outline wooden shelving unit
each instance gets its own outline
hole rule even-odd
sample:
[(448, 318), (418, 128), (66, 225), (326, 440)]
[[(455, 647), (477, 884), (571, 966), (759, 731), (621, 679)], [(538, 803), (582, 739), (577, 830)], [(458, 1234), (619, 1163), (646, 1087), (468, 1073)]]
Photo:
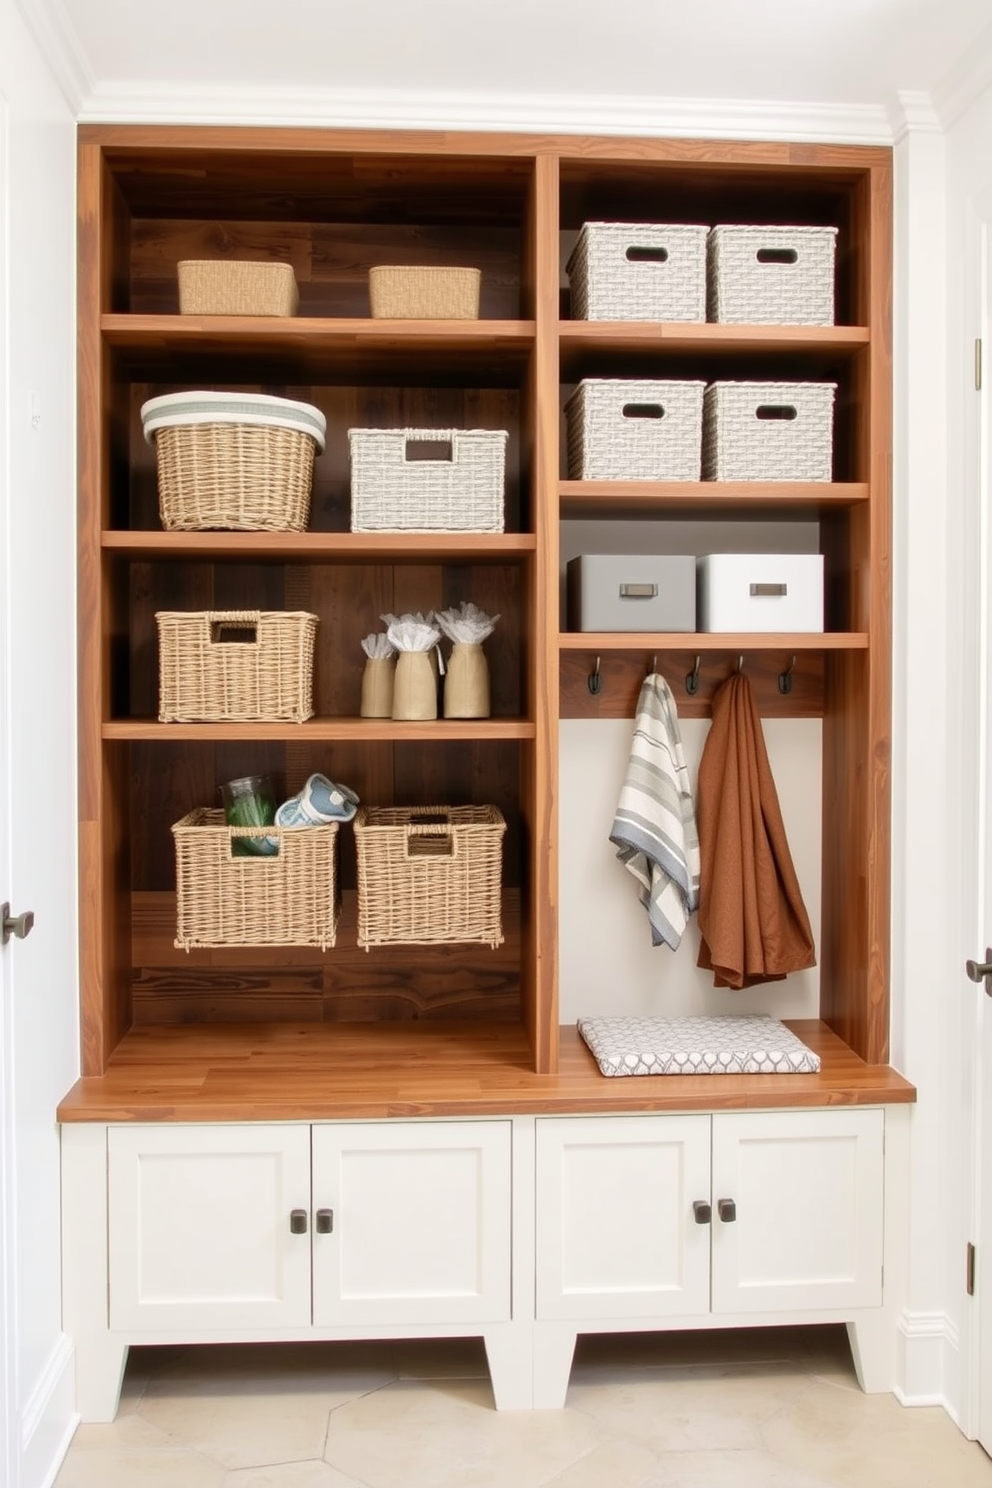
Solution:
[[(256, 1037), (275, 1046), (303, 1016), (312, 1058), (332, 1057), (319, 1026), (363, 1022), (362, 1057), (408, 1060), (424, 1088), (487, 1051), (497, 1075), (474, 1109), (546, 1109), (566, 1109), (580, 1059), (558, 1024), (558, 968), (558, 718), (628, 716), (648, 659), (678, 680), (698, 662), (702, 685), (685, 710), (702, 716), (720, 678), (745, 654), (764, 713), (823, 717), (821, 1021), (835, 1071), (820, 1097), (896, 1087), (862, 1072), (887, 1064), (889, 1007), (890, 416), (891, 160), (887, 149), (576, 137), (92, 125), (80, 128), (79, 389), (80, 804), (83, 1086), (65, 1106), (66, 1116), (127, 1106), (129, 1120), (156, 1105), (134, 1092), (164, 1050), (182, 1050), (188, 1024), (215, 1057)], [(294, 956), (294, 997), (280, 1005), (280, 970), (264, 952), (174, 954), (161, 933), (173, 887), (170, 824), (194, 806), (214, 803), (217, 782), (248, 771), (269, 772), (288, 793), (315, 769), (353, 785), (370, 804), (493, 801), (506, 815), (505, 890), (515, 929), (497, 960), (472, 951), (454, 997), (444, 995), (459, 957), (408, 948), (404, 956), (348, 958), (348, 985), (333, 970), (335, 951)], [(560, 522), (621, 518), (792, 519), (817, 522), (828, 578), (826, 635), (571, 635), (560, 628)], [(825, 484), (578, 482), (566, 478), (562, 405), (579, 377), (648, 374), (830, 378), (838, 383), (834, 481)], [(571, 321), (560, 263), (584, 219), (657, 220), (661, 202), (666, 221), (809, 221), (839, 228), (837, 323), (831, 327), (605, 324)], [(317, 461), (311, 527), (306, 533), (163, 533), (158, 522), (154, 455), (141, 438), (140, 404), (160, 392), (199, 387), (244, 387), (315, 402), (328, 417), (328, 451)], [(315, 718), (305, 725), (169, 725), (157, 723), (156, 608), (310, 608), (320, 616)], [(509, 431), (505, 533), (412, 535), (350, 533), (347, 427), (503, 427)], [(494, 692), (490, 720), (414, 725), (359, 719), (360, 643), (384, 611), (441, 608), (469, 598), (503, 617), (488, 650)], [(290, 321), (178, 315), (176, 261), (225, 254), (290, 260), (301, 287), (300, 315)], [(474, 322), (371, 321), (366, 301), (367, 267), (402, 261), (476, 263), (484, 270), (481, 318)], [(582, 1077), (579, 1109), (596, 1109), (598, 1085)], [(595, 696), (586, 679), (598, 657), (608, 677)], [(345, 849), (341, 873), (347, 896), (355, 868)], [(473, 1110), (470, 1090), (451, 1109)]]

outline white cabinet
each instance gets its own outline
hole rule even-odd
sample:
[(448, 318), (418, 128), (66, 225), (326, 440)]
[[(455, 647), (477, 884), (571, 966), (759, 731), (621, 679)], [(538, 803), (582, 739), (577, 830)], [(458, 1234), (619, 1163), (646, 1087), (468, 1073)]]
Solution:
[(884, 1114), (879, 1109), (718, 1114), (547, 1118), (537, 1122), (537, 1315), (539, 1319), (621, 1319), (663, 1320), (712, 1314), (842, 1312), (880, 1305), (882, 1292)]
[(310, 1129), (283, 1125), (211, 1126), (110, 1127), (107, 1141), (110, 1328), (179, 1334), (192, 1328), (282, 1328), (309, 1324), (311, 1311), (309, 1219), (310, 1201)]
[[(878, 1306), (882, 1301), (884, 1112), (877, 1109), (715, 1114), (712, 1124), (712, 1257), (711, 1310), (718, 1314), (825, 1309), (847, 1311)], [(728, 1198), (734, 1205), (735, 1218), (729, 1223), (720, 1219), (720, 1207)]]
[(543, 1318), (638, 1318), (695, 1314), (709, 1306), (710, 1230), (694, 1222), (692, 1202), (710, 1199), (710, 1118), (706, 1116), (630, 1116), (538, 1119), (537, 1125), (537, 1314)]
[(125, 1126), (107, 1128), (109, 1320), (111, 1330), (173, 1335), (208, 1330), (257, 1330), (486, 1323), (510, 1319), (511, 1122), (398, 1122), (385, 1123)]
[(313, 1323), (334, 1326), (350, 1323), (459, 1323), (508, 1320), (510, 1313), (510, 1147), (508, 1122), (393, 1123), (313, 1127)]

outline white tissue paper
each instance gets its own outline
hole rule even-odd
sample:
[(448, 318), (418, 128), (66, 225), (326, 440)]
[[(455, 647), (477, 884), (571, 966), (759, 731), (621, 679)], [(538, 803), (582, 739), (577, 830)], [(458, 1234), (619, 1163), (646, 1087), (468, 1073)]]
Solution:
[(399, 652), (420, 652), (429, 651), (437, 645), (440, 639), (441, 632), (432, 616), (426, 618), (420, 613), (400, 616), (385, 615), (381, 617), (387, 624), (387, 637), (392, 646)]
[(498, 614), (491, 617), (470, 601), (464, 601), (459, 608), (453, 608), (437, 613), (434, 617), (437, 624), (450, 641), (468, 644), (479, 644), (491, 634), (500, 618)]
[(360, 641), (362, 648), (369, 660), (383, 660), (392, 658), (396, 654), (395, 649), (386, 633), (371, 633)]

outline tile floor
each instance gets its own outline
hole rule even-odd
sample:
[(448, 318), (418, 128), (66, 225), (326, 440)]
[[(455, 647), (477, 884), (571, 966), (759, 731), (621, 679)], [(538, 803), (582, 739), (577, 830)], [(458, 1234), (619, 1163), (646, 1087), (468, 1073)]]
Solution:
[(120, 1411), (114, 1424), (80, 1426), (56, 1482), (56, 1488), (841, 1488), (992, 1488), (992, 1461), (937, 1408), (903, 1409), (892, 1396), (864, 1396), (857, 1385), (843, 1328), (803, 1328), (721, 1333), (627, 1335), (580, 1338), (564, 1410), (545, 1412), (494, 1412), (482, 1344), (472, 1341), (133, 1349), (129, 1360)]

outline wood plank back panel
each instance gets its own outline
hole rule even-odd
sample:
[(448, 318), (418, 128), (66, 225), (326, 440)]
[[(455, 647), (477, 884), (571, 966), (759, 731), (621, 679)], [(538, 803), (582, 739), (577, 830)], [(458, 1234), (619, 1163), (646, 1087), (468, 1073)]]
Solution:
[(175, 948), (175, 897), (173, 893), (139, 893), (134, 896), (132, 953), (134, 1020), (136, 1026), (201, 1023), (296, 1022), (394, 1022), (407, 1019), (521, 1022), (521, 963), (520, 894), (515, 890), (504, 891), (502, 910), (504, 944), (494, 949), (473, 944), (425, 947), (383, 946), (365, 951), (356, 944), (356, 895), (351, 889), (344, 894), (335, 947), (323, 953), (312, 947), (251, 947), (184, 950)]

